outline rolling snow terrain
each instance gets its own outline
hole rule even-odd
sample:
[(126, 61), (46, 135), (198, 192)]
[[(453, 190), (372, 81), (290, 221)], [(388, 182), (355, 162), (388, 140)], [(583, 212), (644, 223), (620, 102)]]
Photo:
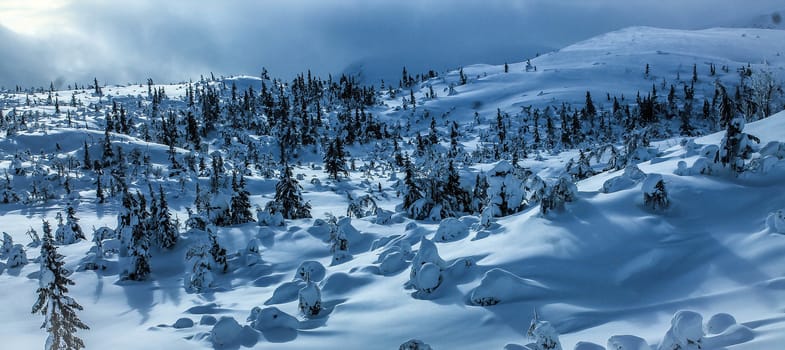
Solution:
[[(76, 332), (88, 349), (195, 348), (324, 349), (394, 349), (414, 338), (434, 349), (552, 349), (547, 342), (557, 336), (562, 349), (782, 349), (785, 342), (785, 96), (779, 82), (785, 81), (785, 30), (723, 28), (694, 31), (633, 27), (599, 36), (529, 60), (504, 66), (472, 65), (448, 72), (402, 73), (402, 81), (369, 87), (354, 85), (350, 77), (311, 78), (310, 72), (290, 83), (262, 77), (206, 77), (194, 82), (102, 86), (98, 81), (57, 91), (48, 89), (0, 91), (0, 230), (7, 233), (0, 255), (0, 336), (6, 349), (39, 349), (46, 339), (41, 313), (31, 313), (42, 278), (38, 237), (44, 239), (43, 220), (48, 221), (72, 284), (67, 293), (85, 309), (76, 313), (90, 329)], [(71, 233), (74, 222), (85, 232), (82, 240)], [(176, 227), (173, 236), (163, 232), (164, 221)], [(172, 216), (164, 219), (162, 197)], [(149, 262), (149, 275), (138, 263)]]

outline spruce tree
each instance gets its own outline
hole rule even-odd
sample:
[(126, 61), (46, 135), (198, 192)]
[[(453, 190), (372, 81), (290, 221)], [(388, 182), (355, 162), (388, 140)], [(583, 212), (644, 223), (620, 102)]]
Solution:
[(285, 219), (290, 219), (311, 218), (310, 211), (311, 207), (310, 203), (304, 201), (301, 194), (301, 187), (298, 182), (293, 176), (291, 167), (284, 163), (283, 172), (281, 178), (276, 185), (275, 199), (267, 204), (267, 211), (273, 214), (280, 212)]
[(159, 192), (157, 216), (154, 219), (154, 224), (157, 226), (158, 240), (159, 245), (163, 248), (168, 249), (172, 248), (177, 243), (179, 236), (177, 228), (172, 221), (166, 198), (162, 186), (159, 186)]
[(253, 221), (253, 214), (251, 210), (250, 194), (247, 190), (244, 178), (241, 174), (239, 182), (236, 179), (236, 172), (234, 172), (232, 181), (233, 195), (231, 199), (231, 224), (242, 224)]
[(193, 149), (198, 149), (201, 143), (201, 138), (197, 121), (192, 112), (188, 111), (186, 118), (187, 125), (186, 130), (187, 139), (189, 143), (193, 146)]
[(90, 157), (87, 142), (86, 144), (86, 140), (84, 143), (84, 149), (83, 168), (86, 170), (91, 170), (92, 168), (92, 161)]
[(404, 181), (405, 187), (405, 191), (403, 201), (403, 208), (408, 211), (415, 203), (423, 197), (422, 192), (417, 182), (414, 166), (408, 158), (404, 159), (405, 175)]
[(594, 105), (589, 91), (587, 91), (586, 94), (586, 104), (585, 109), (587, 116), (592, 117), (596, 115), (596, 109)]
[(67, 271), (64, 267), (63, 256), (56, 251), (49, 223), (44, 220), (43, 225), (44, 240), (41, 249), (41, 266), (39, 279), (38, 298), (32, 309), (32, 313), (41, 313), (46, 318), (41, 327), (49, 333), (45, 346), (45, 350), (78, 350), (85, 347), (84, 342), (75, 334), (79, 329), (86, 330), (90, 328), (76, 316), (76, 311), (84, 309), (74, 299), (66, 295), (69, 286), (75, 283), (67, 277)]
[(328, 147), (324, 157), (325, 170), (328, 174), (328, 177), (336, 180), (340, 180), (340, 173), (347, 177), (348, 175), (347, 167), (345, 159), (345, 154), (342, 142), (338, 136), (328, 145)]
[(144, 196), (137, 192), (137, 199), (131, 213), (130, 226), (131, 233), (130, 242), (128, 249), (129, 261), (129, 265), (125, 277), (130, 280), (139, 281), (145, 280), (151, 272), (151, 268), (149, 263), (150, 257), (150, 240), (147, 219), (146, 202)]

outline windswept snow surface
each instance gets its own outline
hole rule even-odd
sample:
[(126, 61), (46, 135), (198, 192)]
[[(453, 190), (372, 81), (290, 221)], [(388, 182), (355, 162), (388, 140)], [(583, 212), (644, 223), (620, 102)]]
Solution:
[[(655, 158), (637, 165), (641, 172), (663, 177), (671, 206), (656, 213), (643, 205), (642, 183), (638, 178), (605, 194), (602, 190), (605, 181), (624, 174), (624, 170), (602, 173), (578, 182), (578, 199), (559, 212), (543, 216), (535, 205), (508, 217), (494, 218), (490, 228), (478, 228), (479, 219), (443, 222), (413, 221), (396, 213), (379, 225), (375, 216), (351, 219), (350, 259), (333, 264), (325, 213), (346, 214), (348, 191), (356, 196), (375, 191), (378, 208), (393, 212), (400, 203), (388, 171), (350, 172), (350, 178), (337, 184), (308, 162), (322, 162), (317, 154), (293, 170), (303, 176), (304, 198), (312, 204), (313, 219), (290, 220), (278, 228), (253, 223), (219, 228), (219, 240), (229, 253), (230, 273), (216, 273), (209, 292), (189, 295), (182, 286), (186, 252), (192, 236), (183, 238), (171, 252), (152, 252), (152, 276), (148, 282), (118, 282), (116, 258), (106, 271), (75, 271), (69, 294), (85, 307), (78, 315), (92, 329), (78, 332), (89, 349), (190, 349), (228, 346), (279, 349), (394, 349), (410, 339), (418, 339), (436, 349), (499, 349), (532, 342), (526, 335), (534, 312), (558, 331), (563, 349), (594, 348), (592, 344), (640, 343), (661, 344), (678, 310), (692, 310), (708, 323), (707, 343), (733, 350), (781, 349), (785, 341), (785, 236), (767, 227), (768, 215), (785, 207), (785, 160), (777, 159), (768, 171), (740, 175), (676, 175), (679, 161), (691, 166), (700, 158), (677, 138), (654, 143), (660, 149)], [(756, 29), (717, 29), (686, 31), (637, 27), (606, 34), (530, 60), (537, 70), (526, 71), (526, 63), (511, 64), (507, 75), (501, 66), (477, 65), (463, 68), (470, 81), (448, 97), (448, 86), (457, 80), (457, 70), (430, 81), (439, 97), (417, 107), (468, 125), (475, 111), (489, 119), (498, 108), (514, 113), (528, 105), (545, 106), (559, 100), (581, 104), (588, 89), (606, 109), (605, 92), (634, 99), (636, 91), (647, 92), (664, 78), (689, 80), (695, 63), (700, 73), (696, 96), (712, 98), (714, 78), (733, 83), (739, 78), (733, 69), (750, 63), (785, 78), (785, 31)], [(23, 267), (0, 269), (0, 337), (5, 349), (40, 349), (46, 337), (40, 315), (30, 314), (38, 285), (38, 248), (26, 248), (30, 263)], [(85, 107), (66, 107), (71, 91), (60, 91), (61, 108), (74, 114), (74, 128), (53, 120), (51, 130), (0, 138), (1, 168), (9, 168), (15, 151), (55, 152), (81, 157), (83, 141), (103, 139), (102, 116)], [(75, 181), (77, 211), (89, 240), (57, 248), (73, 272), (91, 247), (91, 227), (116, 227), (119, 203), (97, 204), (91, 181)], [(30, 243), (25, 233), (31, 226), (41, 234), (42, 217), (53, 223), (68, 201), (54, 200), (42, 205), (0, 204), (0, 222), (16, 243)], [(762, 147), (771, 141), (785, 142), (785, 111), (747, 125), (744, 132), (760, 137)], [(522, 159), (521, 164), (546, 178), (556, 177), (576, 151)], [(306, 319), (298, 310), (298, 294), (306, 271), (321, 293), (320, 315)], [(411, 261), (424, 239), (433, 242), (439, 255), (424, 263), (416, 282), (433, 290), (425, 296), (411, 287)], [(193, 201), (192, 184), (182, 191), (178, 182), (164, 182), (170, 206), (183, 222)], [(254, 175), (246, 177), (252, 203), (263, 207), (273, 197), (276, 180)], [(150, 152), (154, 164), (168, 165), (166, 147), (115, 134), (114, 141), (125, 149), (142, 148)], [(105, 87), (104, 94), (129, 101), (147, 94), (147, 86)], [(391, 120), (409, 117), (397, 98), (373, 111)], [(243, 255), (251, 238), (260, 242), (261, 261), (248, 266)], [(693, 139), (695, 148), (721, 142), (723, 132)], [(184, 97), (185, 84), (165, 85), (168, 98)], [(239, 84), (258, 86), (258, 78), (234, 78)], [(412, 119), (412, 127), (427, 130), (429, 120)], [(708, 77), (709, 62), (718, 66), (718, 77)], [(4, 98), (24, 101), (26, 95), (6, 93)], [(98, 98), (80, 91), (78, 98), (89, 102)], [(492, 169), (496, 164), (480, 164), (472, 171)], [(424, 84), (413, 93), (420, 99), (427, 90)], [(28, 107), (52, 114), (52, 106)], [(473, 148), (474, 138), (461, 140), (466, 148)], [(642, 72), (647, 62), (652, 68), (649, 78)], [(730, 73), (719, 72), (720, 65), (730, 65)], [(369, 150), (354, 147), (351, 154), (362, 154)], [(713, 341), (713, 331), (728, 336)], [(699, 332), (692, 323), (686, 333)], [(97, 158), (101, 149), (90, 150)]]

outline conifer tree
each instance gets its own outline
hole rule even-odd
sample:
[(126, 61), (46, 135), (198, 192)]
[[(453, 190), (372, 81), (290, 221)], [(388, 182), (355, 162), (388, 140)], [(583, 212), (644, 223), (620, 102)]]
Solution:
[(266, 208), (269, 213), (274, 214), (280, 212), (285, 219), (290, 219), (311, 218), (310, 211), (311, 207), (310, 203), (304, 201), (301, 194), (301, 187), (298, 182), (293, 176), (291, 167), (284, 163), (283, 172), (281, 178), (276, 185), (276, 191), (274, 200), (268, 203)]
[(405, 173), (404, 183), (406, 187), (403, 200), (403, 208), (408, 211), (415, 203), (423, 197), (423, 195), (419, 186), (416, 181), (416, 176), (414, 166), (411, 162), (407, 157), (404, 161)]
[(340, 180), (340, 173), (347, 177), (348, 175), (347, 167), (345, 159), (345, 154), (342, 142), (339, 137), (336, 137), (329, 145), (324, 157), (325, 170), (328, 174), (328, 177), (336, 180)]
[(231, 220), (232, 224), (242, 224), (253, 221), (253, 214), (251, 210), (250, 193), (247, 191), (244, 176), (241, 175), (239, 181), (236, 180), (236, 172), (234, 172), (232, 181), (233, 195), (231, 199)]
[(129, 266), (125, 273), (125, 278), (136, 281), (141, 281), (146, 279), (151, 272), (151, 268), (149, 263), (150, 257), (150, 239), (147, 221), (148, 220), (146, 208), (146, 202), (144, 196), (137, 192), (137, 200), (135, 201), (130, 214), (130, 227), (131, 235), (128, 249), (129, 261)]
[(161, 247), (167, 249), (173, 248), (179, 239), (178, 229), (172, 221), (166, 198), (162, 186), (159, 186), (159, 193), (157, 215), (154, 219), (154, 224), (158, 234), (158, 242)]
[(40, 313), (46, 317), (41, 327), (47, 330), (48, 334), (45, 346), (45, 350), (78, 350), (85, 347), (84, 342), (75, 333), (79, 330), (86, 330), (90, 328), (76, 316), (76, 311), (84, 309), (74, 299), (66, 295), (69, 286), (75, 283), (67, 277), (67, 271), (64, 267), (63, 256), (57, 252), (49, 223), (44, 220), (43, 225), (44, 240), (41, 249), (41, 266), (39, 279), (38, 298), (32, 309), (32, 313)]
[(82, 165), (85, 170), (91, 170), (92, 166), (92, 161), (90, 157), (87, 142), (86, 144), (86, 140), (84, 143), (84, 154), (83, 163)]

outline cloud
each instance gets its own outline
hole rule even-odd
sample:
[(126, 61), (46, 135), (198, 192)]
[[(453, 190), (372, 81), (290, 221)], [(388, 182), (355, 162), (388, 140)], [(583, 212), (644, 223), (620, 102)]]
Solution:
[[(321, 76), (362, 68), (370, 79), (386, 78), (396, 80), (402, 66), (406, 65), (410, 71), (442, 70), (468, 64), (514, 62), (605, 32), (632, 25), (644, 25), (693, 29), (713, 26), (747, 24), (752, 18), (770, 13), (779, 6), (778, 1), (764, 0), (741, 4), (734, 0), (659, 1), (497, 0), (476, 1), (460, 0), (403, 1), (399, 0), (330, 0), (270, 1), (230, 0), (225, 1), (81, 0), (64, 2), (56, 11), (57, 20), (49, 20), (49, 26), (39, 20), (34, 34), (20, 34), (0, 28), (0, 85), (47, 86), (50, 81), (87, 82), (96, 76), (102, 81), (118, 84), (143, 81), (150, 77), (157, 81), (179, 81), (198, 78), (202, 74), (258, 74), (265, 66), (275, 75), (287, 78), (308, 69)], [(42, 13), (42, 18), (52, 18), (52, 10)]]

